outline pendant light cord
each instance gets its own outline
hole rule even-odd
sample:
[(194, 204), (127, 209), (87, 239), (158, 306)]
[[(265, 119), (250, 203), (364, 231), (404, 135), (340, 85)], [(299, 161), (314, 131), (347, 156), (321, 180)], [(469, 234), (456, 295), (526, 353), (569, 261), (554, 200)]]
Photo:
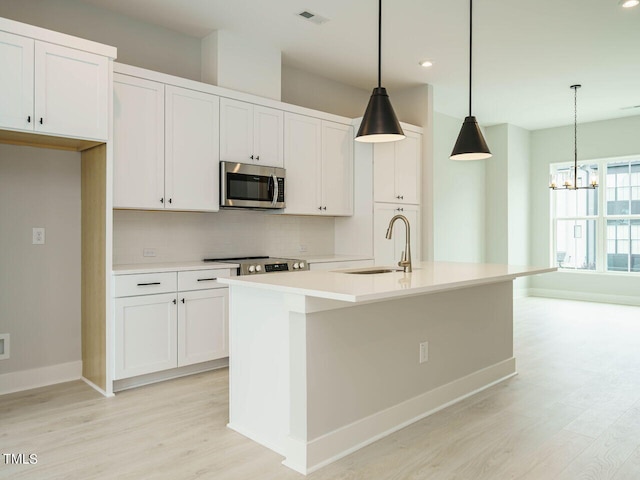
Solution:
[(381, 88), (381, 42), (382, 20), (382, 0), (379, 0), (379, 11), (378, 34), (378, 88)]
[(469, 116), (473, 115), (472, 114), (472, 6), (473, 0), (470, 0), (470, 17), (469, 21), (470, 25), (469, 32)]
[(574, 169), (575, 185), (577, 188), (577, 179), (578, 175), (577, 166), (577, 89), (580, 88), (576, 85), (572, 87), (574, 90)]

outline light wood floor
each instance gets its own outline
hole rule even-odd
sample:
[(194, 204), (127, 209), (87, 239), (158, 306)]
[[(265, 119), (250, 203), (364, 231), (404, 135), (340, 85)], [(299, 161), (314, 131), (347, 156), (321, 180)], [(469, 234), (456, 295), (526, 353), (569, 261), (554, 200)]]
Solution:
[[(483, 479), (640, 480), (640, 308), (533, 298), (516, 300), (515, 346), (519, 375), (404, 429), (308, 476), (309, 480), (360, 479), (451, 479), (470, 480)], [(280, 464), (281, 457), (226, 428), (228, 394), (226, 369), (123, 392), (107, 400), (79, 381), (0, 397), (0, 453), (37, 453), (37, 465), (6, 465), (0, 455), (0, 479), (144, 479), (287, 480), (304, 478)]]

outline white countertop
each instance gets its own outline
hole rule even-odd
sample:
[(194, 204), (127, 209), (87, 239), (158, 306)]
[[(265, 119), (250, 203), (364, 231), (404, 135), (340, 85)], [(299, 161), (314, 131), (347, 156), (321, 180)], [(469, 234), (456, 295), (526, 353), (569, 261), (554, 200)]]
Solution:
[(154, 263), (144, 264), (112, 265), (112, 271), (114, 275), (138, 274), (167, 272), (180, 271), (205, 270), (214, 269), (233, 269), (238, 267), (238, 264), (230, 263), (212, 262), (195, 261), (191, 262)]
[(343, 262), (352, 261), (369, 260), (373, 260), (373, 257), (369, 256), (355, 255), (340, 255), (336, 254), (320, 255), (306, 255), (302, 254), (295, 256), (285, 256), (282, 258), (292, 258), (300, 260), (305, 260), (306, 262), (311, 264), (316, 263), (322, 263)]
[[(512, 280), (517, 277), (557, 271), (556, 267), (540, 267), (443, 262), (422, 262), (414, 265), (412, 273), (396, 272), (377, 274), (346, 274), (350, 269), (327, 271), (312, 271), (277, 273), (265, 275), (222, 278), (217, 281), (230, 285), (264, 289), (280, 292), (350, 302), (367, 302), (435, 292), (496, 282)], [(369, 269), (386, 268), (378, 266)]]

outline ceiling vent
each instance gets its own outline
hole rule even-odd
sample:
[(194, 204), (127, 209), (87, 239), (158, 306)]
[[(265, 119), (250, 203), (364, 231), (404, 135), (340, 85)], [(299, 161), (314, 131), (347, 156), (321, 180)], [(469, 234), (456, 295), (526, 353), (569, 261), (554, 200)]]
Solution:
[(320, 25), (329, 21), (329, 19), (327, 18), (306, 10), (303, 11), (297, 14), (299, 17), (309, 21), (315, 24)]

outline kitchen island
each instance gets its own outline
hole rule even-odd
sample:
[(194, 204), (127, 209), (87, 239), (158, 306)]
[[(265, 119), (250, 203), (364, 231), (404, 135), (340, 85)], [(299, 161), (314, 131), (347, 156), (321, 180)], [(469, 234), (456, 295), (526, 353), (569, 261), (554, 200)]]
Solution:
[(518, 277), (555, 271), (555, 268), (522, 267), (502, 265), (426, 262), (415, 265), (412, 273), (397, 271), (375, 274), (355, 273), (351, 270), (331, 271), (312, 271), (219, 279), (230, 286), (230, 316), (229, 427), (283, 455), (285, 466), (306, 474), (457, 401), (516, 374), (513, 352), (513, 280)]

